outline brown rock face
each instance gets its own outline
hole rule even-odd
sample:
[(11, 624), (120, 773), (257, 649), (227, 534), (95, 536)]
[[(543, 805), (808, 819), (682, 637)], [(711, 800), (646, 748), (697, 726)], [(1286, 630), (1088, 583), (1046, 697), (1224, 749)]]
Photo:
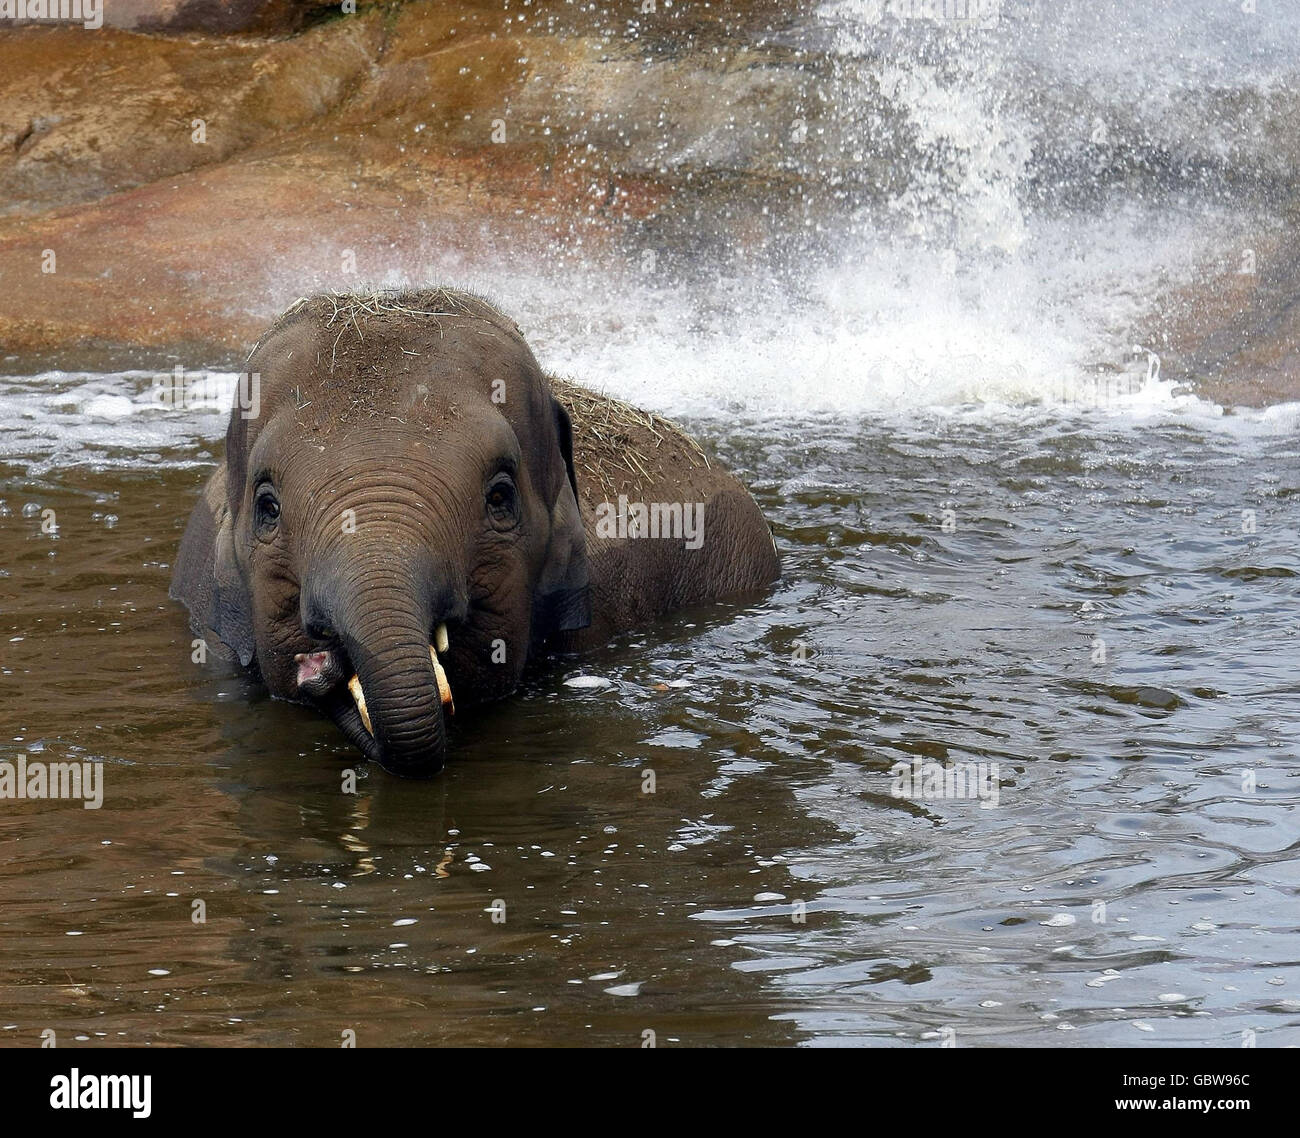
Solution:
[(1194, 287), (1179, 290), (1163, 298), (1153, 322), (1153, 332), (1176, 373), (1191, 377), (1199, 393), (1223, 405), (1261, 406), (1300, 399), (1300, 216), (1282, 220), (1276, 232), (1256, 235), (1230, 261), (1203, 266)]
[(28, 214), (94, 200), (159, 179), (218, 164), (256, 144), (319, 119), (335, 108), (361, 77), (382, 42), (378, 19), (369, 17), (341, 25), (337, 34), (310, 36), (274, 43), (158, 39), (112, 32), (89, 36), (75, 29), (43, 28), (16, 33), (27, 50), (0, 44), (5, 66), (0, 95), (0, 197), (5, 214)]
[[(570, 247), (593, 259), (655, 222), (668, 199), (730, 184), (739, 192), (788, 177), (781, 151), (789, 103), (809, 81), (788, 51), (745, 48), (719, 54), (719, 13), (690, 5), (643, 18), (629, 31), (629, 14), (581, 13), (562, 3), (507, 6), (495, 0), (462, 0), (375, 8), (320, 23), (291, 38), (174, 37), (56, 26), (20, 28), (0, 40), (0, 276), (13, 285), (0, 296), (0, 345), (7, 354), (183, 346), (232, 358), (272, 313), (311, 288), (445, 275), (462, 280), (479, 265)], [(137, 3), (117, 15), (139, 27), (251, 30), (248, 13), (291, 10), (299, 21), (313, 6)], [(736, 5), (726, 15), (765, 30), (788, 18), (773, 1)]]

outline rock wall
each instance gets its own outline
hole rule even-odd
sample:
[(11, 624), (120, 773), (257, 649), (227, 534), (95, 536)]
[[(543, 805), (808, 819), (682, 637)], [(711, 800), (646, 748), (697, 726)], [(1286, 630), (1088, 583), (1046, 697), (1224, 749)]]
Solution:
[(778, 194), (789, 165), (781, 145), (790, 111), (810, 81), (797, 52), (778, 45), (750, 47), (797, 15), (801, 5), (760, 2), (725, 5), (733, 37), (723, 36), (721, 6), (659, 6), (655, 14), (628, 16), (628, 6), (462, 0), (375, 6), (324, 19), (317, 4), (210, 2), (118, 5), (114, 18), (135, 29), (22, 26), (0, 40), (0, 354), (22, 355), (156, 347), (234, 358), (272, 314), (309, 288), (393, 279), (466, 278), (492, 259), (610, 252), (668, 216), (664, 204), (699, 197), (724, 218), (727, 197)]

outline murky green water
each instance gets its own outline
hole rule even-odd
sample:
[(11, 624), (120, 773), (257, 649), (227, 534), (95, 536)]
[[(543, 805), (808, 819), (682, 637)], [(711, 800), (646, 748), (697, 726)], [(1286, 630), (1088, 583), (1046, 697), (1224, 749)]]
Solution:
[[(640, 1044), (647, 1030), (662, 1044), (913, 1044), (956, 1034), (960, 1044), (1235, 1045), (1250, 1031), (1262, 1046), (1300, 1043), (1300, 971), (1296, 966), (1300, 705), (1296, 608), (1300, 470), (1293, 426), (1233, 431), (1184, 419), (1134, 423), (1031, 413), (694, 424), (713, 448), (751, 481), (777, 532), (786, 578), (763, 602), (692, 612), (536, 674), (517, 697), (455, 727), (452, 759), (442, 778), (416, 785), (359, 764), (329, 723), (269, 699), (238, 676), (194, 665), (184, 615), (166, 597), (170, 560), (208, 463), (202, 441), (83, 465), (7, 468), (0, 490), (0, 759), (80, 757), (104, 764), (102, 809), (66, 802), (0, 804), (0, 1038), (31, 1045), (52, 1028), (61, 1043), (337, 1045), (347, 1029), (365, 1044)], [(894, 798), (890, 767), (915, 760), (997, 763), (998, 802)], [(576, 675), (604, 677), (605, 688), (566, 685)], [(43, 509), (54, 509), (58, 536), (40, 532)], [(356, 767), (356, 794), (343, 793), (343, 771)]]

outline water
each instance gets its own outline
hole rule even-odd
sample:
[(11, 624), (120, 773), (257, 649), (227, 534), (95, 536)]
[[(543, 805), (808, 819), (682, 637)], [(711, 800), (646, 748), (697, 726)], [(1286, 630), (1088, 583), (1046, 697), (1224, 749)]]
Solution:
[[(1294, 805), (1300, 686), (1295, 677), (1295, 545), (1300, 499), (1293, 425), (1242, 434), (1176, 420), (1117, 426), (1097, 414), (1003, 418), (969, 412), (768, 426), (695, 424), (716, 451), (747, 475), (777, 531), (786, 578), (765, 602), (691, 613), (535, 675), (520, 696), (455, 729), (453, 761), (437, 782), (409, 785), (362, 766), (355, 797), (339, 792), (353, 757), (330, 725), (190, 661), (190, 635), (165, 594), (169, 559), (204, 470), (193, 446), (164, 453), (165, 462), (8, 477), (2, 534), (3, 756), (87, 757), (105, 763), (105, 807), (91, 812), (64, 802), (5, 811), (4, 1028), (134, 1042), (332, 1043), (348, 1027), (369, 1043), (534, 1041), (636, 1044), (644, 1030), (687, 1042), (913, 1042), (950, 1029), (964, 1042), (1235, 1043), (1250, 1029), (1264, 1046), (1296, 1041)], [(999, 804), (893, 798), (890, 767), (916, 759), (998, 763)], [(58, 536), (43, 534), (28, 504), (56, 511)], [(601, 676), (605, 688), (567, 686), (574, 676)], [(206, 902), (206, 924), (191, 924), (193, 901)]]
[[(1295, 88), (1296, 16), (1272, 7), (1239, 29), (1234, 4), (1060, 5), (1054, 22), (1013, 4), (994, 26), (961, 30), (876, 19), (865, 1), (824, 5), (782, 36), (817, 45), (826, 84), (863, 116), (883, 97), (913, 177), (881, 188), (839, 137), (811, 130), (807, 165), (830, 189), (808, 227), (800, 205), (771, 222), (773, 239), (731, 259), (587, 264), (572, 249), (555, 260), (562, 291), (521, 270), (486, 272), (478, 283), (519, 316), (545, 365), (680, 417), (752, 486), (776, 532), (785, 577), (766, 599), (688, 612), (532, 674), (518, 696), (454, 727), (450, 766), (435, 782), (407, 784), (359, 764), (330, 724), (267, 697), (238, 674), (193, 663), (190, 631), (165, 592), (180, 531), (221, 443), (230, 361), (191, 360), (190, 406), (157, 406), (153, 371), (30, 373), (10, 359), (0, 390), (0, 755), (102, 762), (105, 806), (11, 802), (0, 815), (0, 1037), (32, 1044), (47, 1027), (66, 1042), (335, 1044), (351, 1029), (361, 1044), (591, 1043), (794, 1044), (984, 1044), (1273, 1046), (1300, 1043), (1295, 809), (1300, 800), (1295, 538), (1300, 529), (1300, 404), (1229, 413), (1190, 389), (1146, 324), (1158, 298), (1280, 225), (1269, 119), (1253, 144), (1205, 109), (1226, 93), (1275, 108)], [(912, 762), (996, 764), (997, 800), (896, 798), (894, 771)], [(1124, 113), (1130, 127), (1103, 170), (1091, 166), (1093, 119)]]

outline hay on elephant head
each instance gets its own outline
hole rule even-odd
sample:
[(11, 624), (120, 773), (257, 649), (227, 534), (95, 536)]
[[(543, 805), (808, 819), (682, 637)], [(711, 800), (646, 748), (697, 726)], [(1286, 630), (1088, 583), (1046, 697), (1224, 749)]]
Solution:
[(326, 327), (350, 323), (361, 334), (358, 316), (377, 317), (396, 315), (420, 319), (463, 316), (508, 320), (486, 301), (469, 293), (441, 288), (426, 289), (377, 289), (361, 292), (320, 294), (316, 299), (320, 303), (319, 313)]
[(485, 299), (467, 291), (439, 288), (375, 288), (351, 292), (325, 292), (299, 298), (278, 317), (253, 346), (248, 359), (275, 333), (303, 319), (314, 320), (324, 330), (338, 329), (330, 359), (332, 368), (340, 342), (350, 329), (354, 332), (359, 342), (365, 342), (362, 320), (396, 317), (433, 321), (435, 328), (442, 334), (441, 319), (461, 317), (486, 321), (503, 331), (522, 337), (517, 325)]

